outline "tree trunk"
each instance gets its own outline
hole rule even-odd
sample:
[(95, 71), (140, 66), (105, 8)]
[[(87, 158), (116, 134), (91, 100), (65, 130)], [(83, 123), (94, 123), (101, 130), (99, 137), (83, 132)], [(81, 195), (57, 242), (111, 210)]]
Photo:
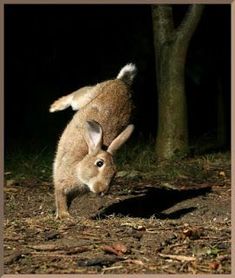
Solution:
[(186, 103), (184, 74), (186, 57), (189, 42), (199, 20), (202, 10), (202, 5), (191, 5), (189, 10), (186, 14), (181, 24), (175, 29), (173, 24), (172, 9), (171, 5), (156, 5), (152, 7), (152, 12), (154, 36), (154, 40), (156, 64), (159, 112), (158, 119), (158, 132), (156, 140), (156, 155), (159, 160), (172, 158), (176, 155), (181, 155), (187, 153), (188, 149), (187, 107)]
[(183, 153), (187, 152), (188, 143), (187, 120), (187, 114), (186, 101), (184, 91), (184, 64), (182, 50), (173, 45), (166, 48), (164, 55), (160, 59), (160, 69), (159, 76), (160, 74), (158, 97), (159, 112), (158, 125), (158, 134), (156, 142), (156, 147), (157, 157), (160, 159), (170, 159), (178, 152)]

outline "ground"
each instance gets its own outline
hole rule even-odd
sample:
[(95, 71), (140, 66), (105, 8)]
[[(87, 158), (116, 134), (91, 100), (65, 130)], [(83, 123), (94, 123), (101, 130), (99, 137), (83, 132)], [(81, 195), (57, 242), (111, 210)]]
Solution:
[[(75, 273), (79, 274), (104, 273), (122, 274), (127, 273), (155, 273), (189, 273), (194, 274), (209, 273), (226, 274), (231, 273), (231, 201), (230, 155), (226, 154), (219, 154), (212, 157), (205, 156), (197, 158), (190, 158), (177, 161), (170, 165), (165, 165), (153, 172), (145, 172), (128, 168), (119, 172), (108, 195), (99, 198), (91, 193), (75, 199), (71, 205), (70, 212), (74, 219), (63, 221), (55, 219), (53, 185), (50, 178), (41, 177), (25, 176), (18, 177), (10, 166), (6, 169), (5, 174), (4, 196), (5, 200), (4, 241), (4, 274), (25, 274), (36, 273), (40, 274)], [(174, 169), (174, 174), (169, 174), (170, 169)]]

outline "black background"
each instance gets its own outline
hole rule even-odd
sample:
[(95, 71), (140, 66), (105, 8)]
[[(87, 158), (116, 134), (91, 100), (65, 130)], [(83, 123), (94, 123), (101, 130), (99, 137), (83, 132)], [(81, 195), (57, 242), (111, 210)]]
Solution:
[[(136, 126), (135, 136), (143, 138), (155, 137), (157, 129), (157, 97), (154, 48), (150, 5), (19, 5), (7, 4), (5, 8), (5, 44), (5, 144), (7, 149), (17, 144), (41, 146), (55, 145), (61, 132), (74, 113), (69, 109), (51, 115), (48, 111), (50, 104), (57, 98), (83, 86), (97, 83), (116, 76), (121, 68), (127, 63), (134, 62), (138, 68), (138, 73), (134, 85), (134, 98), (136, 109), (134, 116), (134, 122)], [(225, 101), (227, 132), (230, 138), (230, 63), (231, 59), (230, 46), (231, 28), (230, 5), (206, 5), (204, 12), (198, 27), (192, 38), (188, 52), (186, 68), (186, 90), (188, 106), (189, 132), (190, 141), (206, 134), (216, 135), (217, 119), (217, 99), (219, 88), (217, 80), (221, 80), (221, 86)], [(174, 5), (174, 20), (176, 26), (180, 23), (189, 5)], [(229, 139), (225, 147), (229, 148)]]

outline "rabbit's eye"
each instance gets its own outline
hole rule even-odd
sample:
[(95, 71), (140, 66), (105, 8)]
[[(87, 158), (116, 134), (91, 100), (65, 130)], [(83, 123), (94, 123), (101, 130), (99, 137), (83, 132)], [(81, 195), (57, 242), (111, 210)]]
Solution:
[(104, 163), (104, 161), (103, 160), (100, 160), (96, 161), (95, 165), (98, 167), (102, 167)]

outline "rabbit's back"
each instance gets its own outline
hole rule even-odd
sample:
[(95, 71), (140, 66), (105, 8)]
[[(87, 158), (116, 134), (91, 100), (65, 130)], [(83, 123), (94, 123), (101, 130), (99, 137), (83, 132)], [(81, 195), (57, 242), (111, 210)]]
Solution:
[(128, 125), (130, 118), (132, 108), (131, 93), (129, 87), (121, 80), (116, 79), (104, 82), (97, 85), (97, 89), (102, 92), (88, 105), (78, 113), (74, 117), (75, 122), (85, 123), (88, 120), (94, 120), (98, 122), (102, 126), (104, 133), (104, 137), (103, 139), (104, 145), (108, 146), (117, 135)]

